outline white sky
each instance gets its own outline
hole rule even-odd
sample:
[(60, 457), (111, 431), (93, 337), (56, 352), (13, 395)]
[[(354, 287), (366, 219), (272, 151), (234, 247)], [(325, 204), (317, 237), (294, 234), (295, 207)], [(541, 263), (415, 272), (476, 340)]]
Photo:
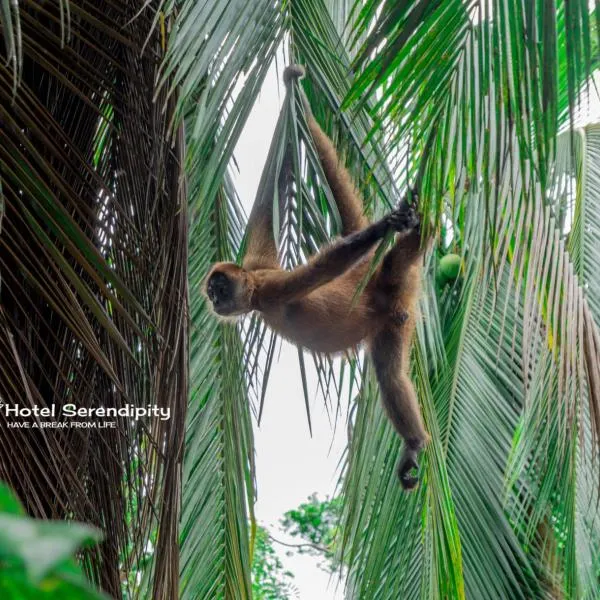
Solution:
[[(258, 522), (268, 528), (269, 532), (282, 541), (289, 543), (299, 543), (300, 539), (287, 536), (279, 529), (279, 522), (285, 512), (298, 506), (316, 491), (321, 499), (332, 495), (336, 485), (339, 461), (347, 440), (344, 416), (340, 417), (335, 435), (326, 413), (321, 395), (316, 394), (316, 374), (310, 356), (306, 357), (307, 374), (311, 396), (311, 414), (313, 434), (310, 438), (296, 348), (284, 342), (280, 355), (274, 359), (260, 429), (255, 425), (255, 432), (258, 497), (255, 509)], [(246, 213), (250, 212), (280, 109), (284, 90), (278, 83), (274, 65), (268, 73), (259, 98), (240, 137), (234, 153), (239, 169), (235, 183)], [(294, 583), (300, 600), (337, 600), (342, 598), (341, 587), (336, 591), (337, 578), (331, 579), (328, 574), (317, 566), (318, 558), (306, 555), (287, 554), (290, 549), (273, 544), (285, 568), (294, 573)]]

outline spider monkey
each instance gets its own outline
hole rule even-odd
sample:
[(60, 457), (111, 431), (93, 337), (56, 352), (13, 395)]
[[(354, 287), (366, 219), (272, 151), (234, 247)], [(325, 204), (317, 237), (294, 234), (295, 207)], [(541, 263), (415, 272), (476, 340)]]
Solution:
[[(418, 454), (428, 440), (413, 385), (408, 376), (410, 348), (417, 314), (416, 304), (420, 291), (420, 277), (423, 248), (421, 244), (420, 221), (413, 207), (405, 197), (395, 210), (374, 223), (369, 223), (363, 212), (362, 201), (330, 140), (315, 120), (306, 97), (300, 89), (308, 126), (320, 159), (324, 173), (337, 204), (342, 224), (342, 238), (322, 249), (306, 263), (288, 272), (280, 267), (272, 227), (272, 195), (267, 207), (253, 210), (249, 222), (249, 236), (246, 254), (241, 267), (228, 261), (215, 264), (206, 278), (205, 292), (216, 314), (227, 317), (258, 311), (270, 327), (292, 343), (317, 352), (336, 353), (366, 342), (374, 367), (386, 412), (405, 444), (397, 471), (403, 489), (412, 489), (417, 485)], [(375, 245), (391, 231), (399, 233), (394, 246), (371, 277), (358, 299), (354, 298), (356, 289), (367, 275)], [(304, 77), (304, 68), (298, 65), (290, 65), (284, 72), (284, 81), (289, 90), (292, 81)]]

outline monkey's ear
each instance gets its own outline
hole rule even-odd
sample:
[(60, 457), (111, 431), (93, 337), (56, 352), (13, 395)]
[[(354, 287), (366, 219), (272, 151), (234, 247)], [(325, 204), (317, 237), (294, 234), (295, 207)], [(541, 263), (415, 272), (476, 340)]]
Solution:
[(296, 64), (292, 64), (287, 66), (283, 73), (283, 80), (285, 85), (288, 86), (292, 80), (298, 80), (302, 79), (305, 75), (305, 69), (302, 65)]

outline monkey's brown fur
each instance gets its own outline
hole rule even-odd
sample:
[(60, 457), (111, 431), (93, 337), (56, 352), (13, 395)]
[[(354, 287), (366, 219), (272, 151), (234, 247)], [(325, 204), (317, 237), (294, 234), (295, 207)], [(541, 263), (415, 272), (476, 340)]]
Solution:
[[(326, 178), (336, 200), (342, 223), (344, 237), (326, 248), (292, 271), (285, 271), (280, 266), (272, 233), (272, 211), (254, 211), (250, 218), (250, 235), (247, 252), (242, 267), (229, 263), (216, 263), (207, 277), (207, 294), (216, 313), (227, 316), (259, 311), (269, 326), (292, 343), (314, 351), (336, 353), (366, 342), (374, 365), (386, 411), (397, 431), (405, 441), (404, 451), (397, 472), (405, 489), (413, 488), (419, 480), (410, 473), (417, 466), (417, 455), (428, 440), (412, 383), (408, 377), (410, 349), (417, 315), (416, 304), (419, 296), (422, 252), (418, 220), (406, 203), (383, 219), (370, 224), (363, 212), (361, 200), (333, 145), (314, 118), (305, 96), (301, 91), (309, 128), (319, 155)], [(368, 271), (375, 245), (391, 229), (402, 232), (376, 272), (372, 276), (358, 299), (354, 298), (355, 292)], [(304, 74), (303, 68), (293, 64), (283, 73), (286, 85)]]

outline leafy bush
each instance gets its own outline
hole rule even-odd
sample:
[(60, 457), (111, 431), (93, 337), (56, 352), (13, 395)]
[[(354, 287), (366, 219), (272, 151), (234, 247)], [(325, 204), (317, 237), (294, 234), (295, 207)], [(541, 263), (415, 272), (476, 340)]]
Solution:
[(101, 536), (97, 529), (81, 524), (58, 521), (37, 520), (26, 516), (23, 508), (7, 484), (0, 483), (0, 597), (4, 600), (104, 600), (109, 598), (95, 590), (85, 577), (73, 556), (81, 547), (98, 541)]
[(261, 526), (257, 526), (255, 540), (255, 546), (252, 567), (252, 588), (254, 600), (286, 600), (295, 596), (294, 587), (292, 582), (293, 574), (285, 570), (274, 549), (267, 530)]
[(290, 535), (301, 538), (304, 543), (298, 546), (297, 551), (315, 556), (322, 556), (326, 561), (319, 565), (325, 570), (331, 572), (337, 571), (340, 565), (337, 555), (338, 545), (337, 547), (339, 521), (342, 504), (342, 498), (338, 496), (331, 499), (320, 500), (315, 493), (308, 498), (308, 502), (302, 504), (296, 509), (286, 512), (282, 521), (283, 528)]

